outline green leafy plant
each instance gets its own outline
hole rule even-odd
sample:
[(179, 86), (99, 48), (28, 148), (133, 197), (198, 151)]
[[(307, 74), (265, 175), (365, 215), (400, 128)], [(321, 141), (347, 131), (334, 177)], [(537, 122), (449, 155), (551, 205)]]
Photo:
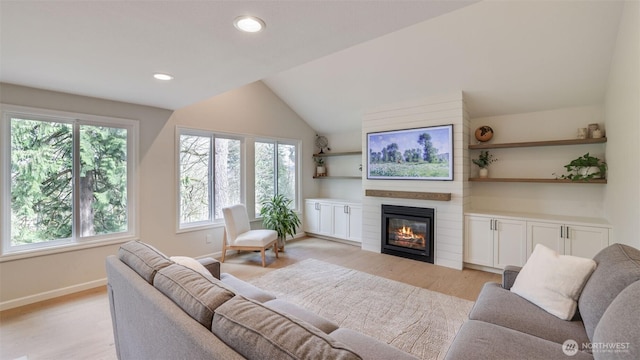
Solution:
[(325, 160), (323, 157), (314, 157), (314, 160), (317, 166), (324, 166)]
[(279, 241), (279, 247), (284, 248), (284, 241), (287, 235), (295, 236), (296, 232), (296, 229), (302, 224), (298, 216), (290, 206), (292, 200), (289, 199), (282, 195), (276, 195), (270, 199), (263, 201), (261, 204), (260, 214), (263, 220), (264, 226), (269, 229), (274, 230), (278, 233)]
[[(569, 179), (573, 181), (588, 181), (592, 179), (604, 178), (607, 168), (607, 163), (596, 157), (591, 156), (588, 152), (586, 154), (573, 160), (567, 165), (563, 166), (570, 174), (561, 176), (562, 179)], [(597, 169), (597, 171), (592, 171), (590, 168)]]
[(493, 156), (494, 155), (489, 153), (489, 151), (481, 151), (479, 156), (478, 159), (472, 159), (472, 162), (481, 168), (487, 168), (489, 165), (498, 160)]

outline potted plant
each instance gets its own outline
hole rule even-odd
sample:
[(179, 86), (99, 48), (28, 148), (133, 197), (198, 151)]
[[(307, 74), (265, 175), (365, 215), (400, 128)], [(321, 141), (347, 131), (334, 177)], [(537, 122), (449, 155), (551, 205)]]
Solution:
[(480, 169), (479, 176), (482, 178), (486, 178), (488, 175), (488, 167), (489, 165), (497, 160), (494, 156), (487, 151), (485, 150), (486, 151), (481, 151), (479, 157), (476, 159), (472, 159), (473, 163), (480, 167)]
[(316, 176), (325, 176), (326, 174), (326, 169), (324, 165), (325, 161), (326, 160), (322, 157), (314, 157), (314, 160), (316, 164)]
[(272, 198), (264, 201), (261, 204), (260, 214), (263, 220), (264, 226), (269, 229), (274, 230), (279, 234), (278, 247), (284, 251), (285, 241), (287, 235), (295, 236), (297, 228), (301, 225), (301, 221), (293, 209), (290, 208), (291, 200), (282, 195), (277, 195)]
[(596, 157), (591, 156), (588, 152), (586, 154), (573, 160), (567, 165), (564, 166), (570, 174), (561, 176), (562, 179), (569, 179), (573, 181), (587, 181), (594, 179), (604, 178), (607, 168), (607, 163)]

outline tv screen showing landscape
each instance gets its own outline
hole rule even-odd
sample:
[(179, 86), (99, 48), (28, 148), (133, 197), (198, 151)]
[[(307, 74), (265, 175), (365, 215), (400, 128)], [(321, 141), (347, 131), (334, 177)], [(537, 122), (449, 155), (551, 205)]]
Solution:
[(453, 125), (436, 126), (371, 133), (367, 133), (367, 179), (435, 180), (453, 180)]

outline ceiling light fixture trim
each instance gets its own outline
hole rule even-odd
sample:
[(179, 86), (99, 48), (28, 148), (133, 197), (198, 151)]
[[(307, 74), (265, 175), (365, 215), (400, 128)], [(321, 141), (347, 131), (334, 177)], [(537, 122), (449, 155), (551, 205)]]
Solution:
[(234, 26), (239, 30), (245, 32), (253, 33), (262, 31), (266, 26), (265, 22), (261, 19), (257, 17), (253, 16), (244, 15), (237, 17), (234, 21)]

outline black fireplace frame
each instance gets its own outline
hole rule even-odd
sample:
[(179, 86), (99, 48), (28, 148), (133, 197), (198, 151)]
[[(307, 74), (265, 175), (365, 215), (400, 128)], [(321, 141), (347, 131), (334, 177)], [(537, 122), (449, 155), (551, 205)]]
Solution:
[[(388, 205), (383, 204), (381, 210), (381, 225), (381, 253), (387, 254), (411, 259), (430, 263), (434, 264), (435, 224), (435, 209), (431, 208), (408, 207), (404, 206)], [(393, 245), (387, 243), (387, 230), (389, 218), (398, 218), (398, 217), (409, 220), (424, 222), (426, 218), (427, 228), (428, 244), (426, 244), (426, 249), (422, 250)]]

